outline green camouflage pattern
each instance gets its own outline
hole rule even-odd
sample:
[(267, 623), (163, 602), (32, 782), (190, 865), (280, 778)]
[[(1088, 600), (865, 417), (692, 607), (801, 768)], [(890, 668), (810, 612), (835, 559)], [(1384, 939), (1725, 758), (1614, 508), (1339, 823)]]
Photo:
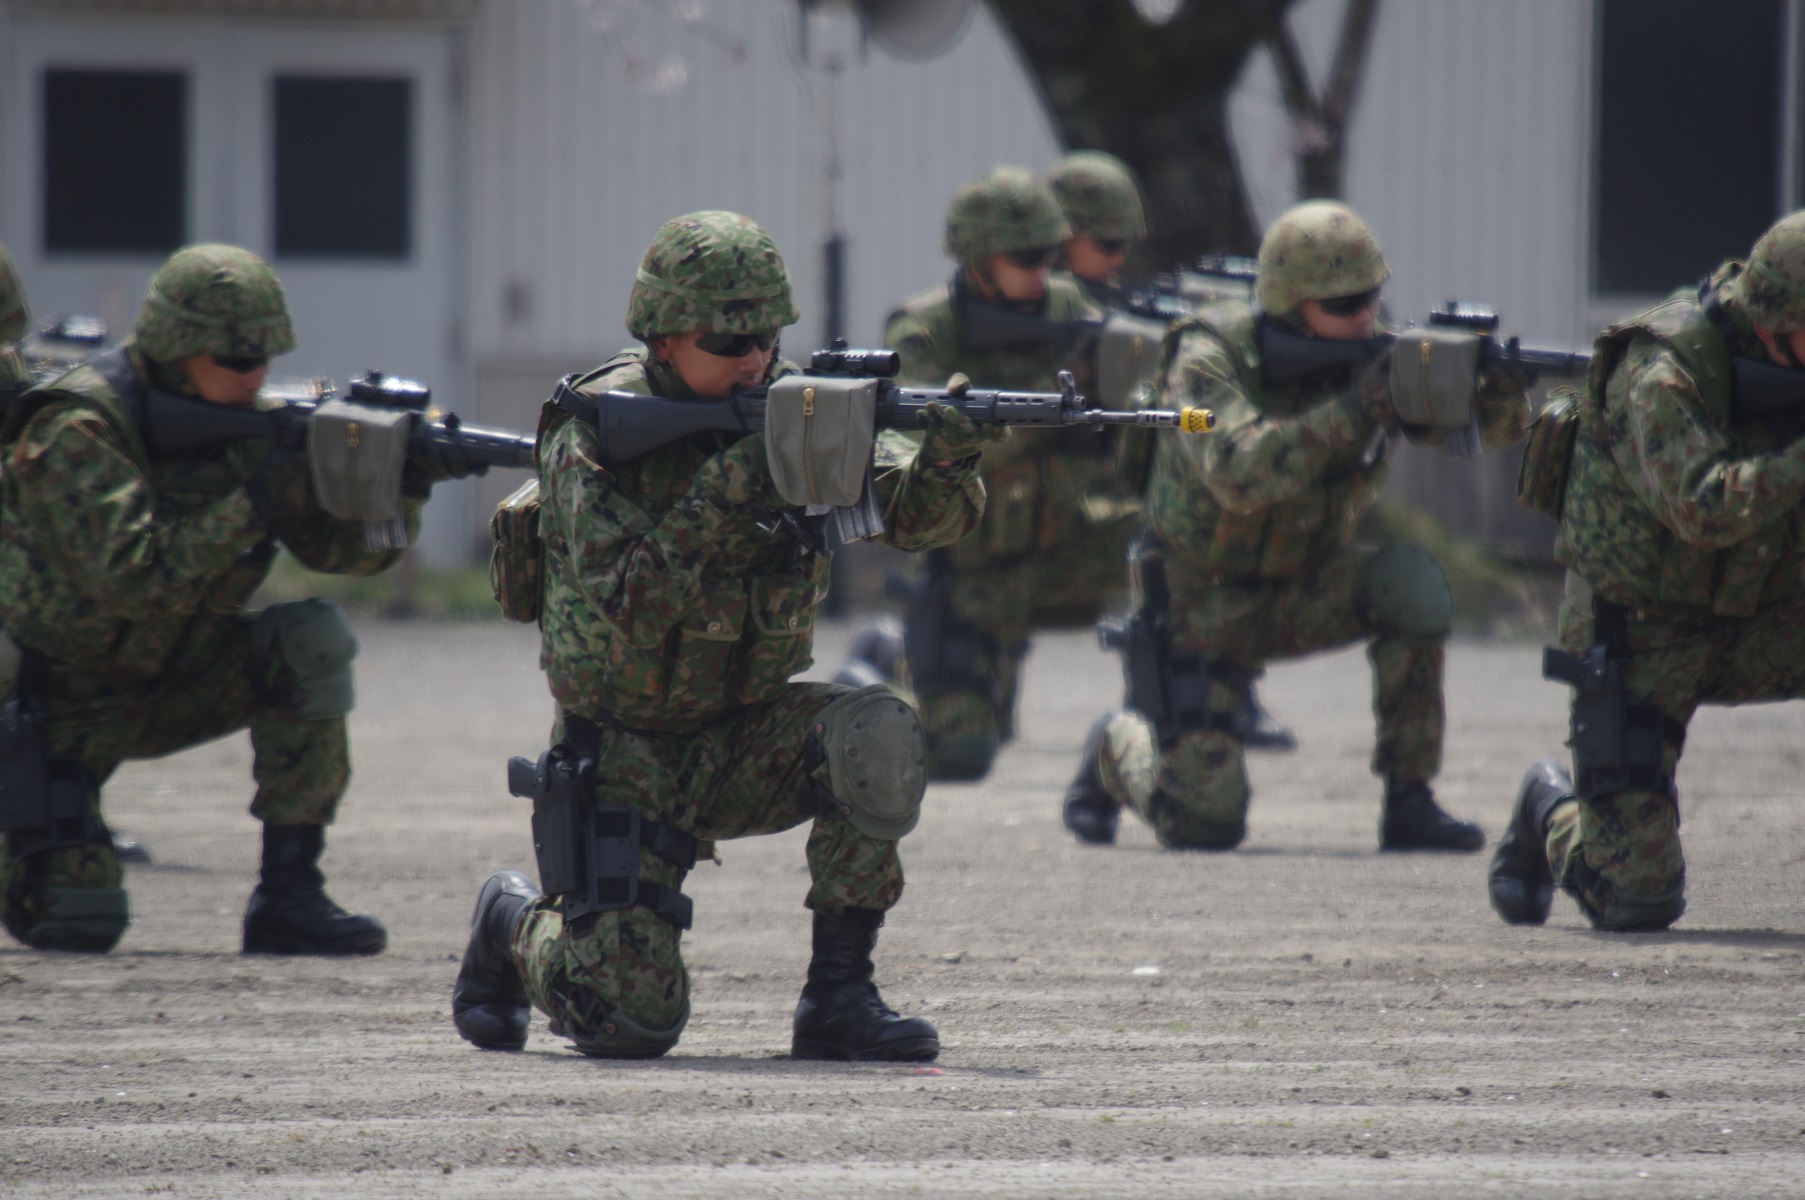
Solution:
[[(1016, 682), (1026, 639), (1035, 628), (1092, 621), (1125, 592), (1123, 562), (1138, 506), (1122, 494), (1109, 439), (1087, 430), (1013, 430), (1008, 439), (987, 449), (981, 464), (988, 498), (978, 530), (946, 552), (954, 573), (953, 610), (995, 641), (973, 666), (986, 691), (981, 695), (947, 692), (919, 700), (932, 765), (937, 772), (966, 773), (937, 761), (947, 745), (966, 740), (990, 744), (986, 757), (1012, 734)], [(962, 372), (979, 388), (1052, 391), (1058, 371), (1072, 366), (1077, 349), (1051, 341), (976, 354), (960, 348), (957, 280), (906, 302), (887, 322), (885, 341), (901, 357), (900, 380), (914, 386), (943, 386), (953, 373)], [(1073, 321), (1090, 313), (1082, 294), (1068, 278), (1050, 278), (1043, 313), (1052, 321)]]
[(1148, 235), (1140, 187), (1132, 171), (1119, 159), (1102, 151), (1086, 150), (1067, 155), (1049, 173), (1046, 180), (1074, 234), (1137, 243)]
[(1364, 221), (1343, 204), (1321, 200), (1302, 203), (1283, 214), (1268, 227), (1259, 249), (1255, 299), (1265, 312), (1278, 316), (1294, 314), (1304, 301), (1357, 294), (1379, 286), (1390, 274), (1378, 241)]
[[(1011, 251), (1059, 247), (1072, 233), (1052, 192), (1027, 172), (1017, 167), (1000, 167), (960, 188), (947, 214), (943, 247), (948, 256), (966, 267), (979, 267), (995, 255)], [(974, 376), (974, 382), (986, 387), (993, 385)]]
[[(273, 824), (329, 823), (349, 773), (343, 719), (301, 721), (291, 667), (256, 648), (250, 631), (255, 615), (241, 610), (268, 572), (274, 546), (241, 490), (269, 450), (265, 443), (238, 442), (192, 458), (151, 463), (112, 390), (94, 369), (82, 366), (29, 395), (10, 423), (0, 484), (0, 513), (10, 536), (0, 540), (0, 623), (17, 643), (50, 659), (47, 740), (52, 752), (78, 755), (101, 782), (125, 759), (157, 757), (249, 726), (255, 755), (253, 815)], [(0, 880), (19, 906), (42, 905), (42, 887), (113, 888), (121, 878), (110, 847), (88, 845), (0, 866)], [(400, 558), (363, 551), (360, 525), (316, 514), (279, 523), (274, 535), (305, 565), (318, 570), (371, 574)], [(127, 343), (134, 367), (148, 383), (150, 365)], [(410, 501), (409, 531), (417, 530), (419, 502)]]
[[(1371, 765), (1376, 776), (1401, 782), (1428, 782), (1439, 770), (1445, 720), (1441, 688), (1444, 654), (1442, 638), (1405, 636), (1375, 623), (1368, 600), (1368, 568), (1379, 550), (1358, 546), (1337, 549), (1292, 580), (1198, 586), (1194, 576), (1182, 584), (1173, 576), (1170, 627), (1174, 654), (1196, 653), (1256, 675), (1271, 661), (1293, 658), (1364, 641), (1373, 670), (1373, 705), (1377, 734)], [(1244, 836), (1250, 792), (1241, 742), (1225, 732), (1209, 730), (1181, 735), (1161, 751), (1144, 719), (1125, 713), (1111, 722), (1104, 739), (1100, 779), (1109, 794), (1144, 818), (1164, 845), (1229, 848)], [(1211, 680), (1211, 711), (1230, 715), (1244, 703), (1242, 693), (1219, 680)], [(1168, 542), (1168, 556), (1175, 556), (1182, 547)]]
[(1751, 251), (1746, 270), (1734, 286), (1734, 293), (1751, 320), (1773, 333), (1784, 334), (1805, 328), (1805, 210), (1783, 217), (1759, 239)]
[[(603, 467), (595, 431), (549, 403), (541, 422), (538, 463), (542, 499), (539, 528), (546, 545), (541, 659), (558, 702), (582, 714), (605, 709), (638, 729), (693, 732), (740, 709), (784, 695), (789, 677), (811, 665), (816, 606), (825, 592), (831, 555), (811, 551), (787, 530), (768, 532), (772, 510), (764, 504), (734, 504), (722, 498), (718, 452), (693, 439), (672, 444), (625, 465)], [(972, 465), (941, 468), (919, 462), (907, 437), (886, 430), (878, 444), (878, 494), (887, 517), (882, 543), (910, 552), (946, 544), (972, 531), (984, 509), (983, 487)], [(618, 389), (680, 398), (693, 395), (676, 374), (643, 350), (626, 351), (576, 382), (581, 393)], [(791, 364), (774, 360), (771, 378), (796, 370)], [(769, 489), (768, 470), (757, 482)]]
[[(805, 902), (816, 910), (840, 916), (849, 907), (889, 910), (901, 897), (904, 881), (897, 841), (872, 838), (842, 819), (820, 819), (800, 800), (811, 780), (825, 786), (827, 767), (813, 762), (809, 733), (819, 713), (851, 688), (828, 684), (790, 684), (774, 699), (739, 707), (697, 732), (677, 734), (605, 728), (596, 770), (598, 803), (629, 807), (704, 840), (704, 859), (715, 841), (780, 832), (812, 821), (806, 852), (811, 882)], [(599, 914), (585, 927), (567, 928), (554, 898), (538, 901), (517, 927), (510, 950), (534, 1005), (553, 1021), (553, 1030), (606, 1054), (621, 1016), (644, 1029), (663, 1031), (679, 1027), (689, 1007), (690, 981), (681, 956), (681, 930), (642, 907)], [(641, 879), (680, 887), (684, 872), (648, 851), (641, 851)]]
[(200, 354), (234, 357), (275, 357), (292, 351), (297, 345), (282, 284), (269, 264), (249, 250), (229, 245), (203, 244), (185, 247), (175, 252), (154, 274), (137, 319), (135, 334), (140, 351), (155, 362), (170, 363)]
[(674, 218), (659, 230), (642, 259), (629, 300), (627, 318), (628, 332), (639, 339), (696, 331), (735, 334), (761, 333), (789, 326), (800, 319), (783, 259), (771, 237), (748, 217), (726, 211), (701, 211)]
[(29, 313), (23, 283), (15, 264), (4, 244), (0, 244), (0, 345), (13, 344), (22, 340), (28, 331)]
[[(1580, 422), (1563, 507), (1556, 556), (1613, 602), (1666, 614), (1744, 617), (1794, 591), (1805, 549), (1800, 500), (1805, 497), (1805, 440), (1782, 441), (1771, 428), (1755, 423), (1733, 428), (1729, 422), (1728, 353), (1766, 356), (1758, 339), (1744, 330), (1737, 345), (1727, 346), (1687, 288), (1659, 306), (1603, 332), (1597, 343), (1593, 373), (1580, 400)], [(1738, 268), (1732, 263), (1715, 276), (1719, 286), (1735, 283)], [(1732, 309), (1730, 318), (1742, 325), (1747, 320)]]

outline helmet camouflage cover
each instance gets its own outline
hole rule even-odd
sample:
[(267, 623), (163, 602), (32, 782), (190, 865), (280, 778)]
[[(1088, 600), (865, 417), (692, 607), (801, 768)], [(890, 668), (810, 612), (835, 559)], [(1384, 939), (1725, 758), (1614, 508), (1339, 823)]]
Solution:
[(236, 357), (272, 357), (292, 351), (296, 344), (283, 287), (270, 265), (249, 250), (220, 243), (187, 246), (174, 253), (154, 274), (138, 316), (135, 331), (138, 348), (153, 361), (172, 362), (200, 354)]
[(674, 218), (660, 228), (642, 259), (628, 304), (627, 328), (639, 340), (694, 331), (730, 334), (771, 332), (799, 321), (800, 312), (793, 300), (789, 276), (774, 240), (747, 216), (725, 211), (701, 211)]
[(976, 267), (995, 255), (1009, 251), (1059, 247), (1072, 234), (1053, 192), (1020, 167), (1000, 167), (962, 187), (954, 198), (947, 217), (944, 244), (945, 253), (963, 265)]
[(1267, 229), (1259, 249), (1255, 299), (1263, 310), (1278, 317), (1295, 313), (1303, 302), (1357, 294), (1378, 287), (1390, 274), (1378, 241), (1363, 220), (1343, 204), (1329, 201), (1308, 201), (1285, 212)]
[(1736, 282), (1736, 291), (1751, 320), (1773, 333), (1791, 333), (1805, 328), (1805, 210), (1783, 217), (1755, 243), (1745, 269)]
[(1140, 189), (1132, 172), (1121, 160), (1100, 151), (1081, 151), (1066, 156), (1050, 173), (1046, 180), (1075, 235), (1135, 242), (1146, 238), (1147, 231)]
[(4, 246), (0, 244), (0, 344), (17, 342), (23, 338), (27, 330), (28, 314), (22, 283), (14, 263)]

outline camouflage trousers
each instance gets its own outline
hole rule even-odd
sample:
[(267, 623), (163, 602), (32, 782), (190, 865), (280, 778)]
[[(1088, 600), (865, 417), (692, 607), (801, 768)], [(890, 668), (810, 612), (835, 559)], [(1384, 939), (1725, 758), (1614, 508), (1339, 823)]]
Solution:
[(969, 555), (953, 555), (952, 613), (981, 633), (980, 649), (972, 664), (972, 683), (917, 696), (932, 777), (976, 778), (986, 774), (998, 748), (1013, 737), (1021, 666), (1030, 648), (1029, 635), (1036, 629), (1088, 624), (1124, 602), (1127, 593), (1125, 555), (1131, 524), (1119, 520), (1096, 528), (1095, 536), (1082, 544), (1056, 547), (1031, 556), (973, 565)]
[[(1700, 704), (1732, 705), (1805, 696), (1805, 599), (1791, 599), (1767, 606), (1747, 619), (1639, 620), (1633, 610), (1627, 623), (1630, 656), (1624, 675), (1628, 694), (1654, 702), (1667, 717), (1685, 727)], [(1677, 790), (1621, 793), (1558, 806), (1550, 816), (1546, 847), (1553, 878), (1574, 898), (1596, 926), (1605, 929), (1664, 928), (1684, 912), (1685, 866), (1680, 836)], [(1558, 621), (1561, 647), (1578, 655), (1594, 643), (1590, 589), (1572, 571)], [(1662, 758), (1670, 781), (1681, 756), (1682, 746), (1667, 744)]]
[[(827, 784), (827, 768), (811, 745), (811, 724), (829, 703), (852, 689), (830, 684), (791, 684), (783, 699), (750, 706), (694, 734), (669, 734), (603, 727), (596, 772), (598, 804), (629, 808), (701, 839), (705, 858), (718, 840), (781, 832), (813, 820), (806, 851), (812, 882), (805, 903), (815, 910), (839, 916), (848, 908), (888, 910), (900, 899), (904, 882), (897, 841), (872, 838), (843, 819), (818, 817), (805, 799), (810, 779)], [(689, 979), (680, 954), (681, 929), (642, 907), (598, 914), (575, 928), (566, 925), (554, 898), (535, 902), (515, 929), (511, 951), (534, 1005), (551, 1019), (554, 1031), (572, 1038), (583, 1051), (608, 1056), (661, 1054), (676, 1042), (689, 1013)], [(678, 888), (684, 874), (677, 866), (642, 849), (640, 879)], [(554, 743), (564, 737), (561, 720), (553, 732)]]
[[(281, 825), (330, 824), (350, 776), (345, 718), (303, 719), (291, 705), (292, 671), (278, 654), (264, 653), (251, 636), (255, 614), (225, 614), (191, 637), (162, 675), (150, 681), (126, 682), (95, 673), (52, 666), (47, 680), (47, 742), (50, 753), (78, 758), (98, 786), (91, 800), (97, 814), (101, 808), (99, 789), (123, 761), (161, 757), (249, 727), (256, 792), (249, 811), (262, 822)], [(41, 916), (43, 888), (116, 889), (123, 884), (123, 871), (107, 841), (49, 850), (17, 862), (0, 846), (0, 887), (8, 928), (28, 928)]]
[[(1443, 640), (1403, 636), (1378, 627), (1367, 606), (1366, 569), (1376, 551), (1349, 547), (1336, 552), (1321, 568), (1295, 581), (1218, 587), (1198, 596), (1175, 588), (1170, 619), (1175, 653), (1198, 653), (1211, 665), (1210, 706), (1212, 713), (1230, 715), (1245, 705), (1244, 681), (1256, 678), (1270, 661), (1301, 656), (1365, 640), (1373, 670), (1373, 705), (1377, 728), (1373, 773), (1398, 782), (1428, 782), (1439, 771), (1444, 722), (1441, 686), (1444, 656)], [(1241, 740), (1228, 730), (1210, 729), (1182, 734), (1160, 748), (1150, 725), (1136, 713), (1124, 712), (1107, 724), (1101, 753), (1100, 780), (1111, 796), (1143, 817), (1164, 845), (1224, 849), (1237, 845), (1245, 835), (1250, 792)]]

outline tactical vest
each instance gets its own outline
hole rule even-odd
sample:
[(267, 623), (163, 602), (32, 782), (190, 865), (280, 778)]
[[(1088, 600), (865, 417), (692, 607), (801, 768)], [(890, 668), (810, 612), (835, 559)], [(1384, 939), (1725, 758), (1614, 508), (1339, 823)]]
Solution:
[(1709, 611), (1727, 617), (1747, 617), (1768, 601), (1795, 589), (1802, 545), (1797, 511), (1776, 512), (1773, 522), (1743, 542), (1717, 551), (1682, 542), (1639, 498), (1612, 452), (1605, 408), (1607, 383), (1635, 337), (1652, 337), (1676, 357), (1692, 379), (1707, 419), (1727, 436), (1735, 454), (1751, 454), (1775, 447), (1773, 437), (1760, 429), (1731, 428), (1732, 381), (1729, 346), (1699, 304), (1695, 289), (1683, 289), (1655, 308), (1605, 329), (1598, 337), (1587, 384), (1579, 399), (1579, 421), (1556, 549), (1556, 559), (1574, 568), (1606, 599), (1631, 607), (1672, 606)]
[[(1147, 503), (1149, 525), (1166, 546), (1174, 587), (1206, 588), (1223, 584), (1294, 579), (1350, 540), (1358, 520), (1376, 499), (1387, 471), (1382, 453), (1364, 462), (1365, 446), (1353, 447), (1332, 462), (1317, 481), (1298, 495), (1248, 513), (1232, 512), (1218, 504), (1201, 483), (1178, 438), (1164, 438), (1157, 447)], [(1255, 311), (1247, 302), (1231, 299), (1213, 303), (1174, 325), (1168, 333), (1156, 379), (1156, 395), (1164, 395), (1180, 339), (1187, 330), (1202, 329), (1221, 341), (1235, 361), (1240, 391), (1260, 413), (1277, 418), (1293, 418), (1327, 399), (1332, 393), (1313, 388), (1269, 388), (1262, 382)]]
[[(553, 694), (566, 709), (598, 721), (657, 731), (689, 732), (747, 705), (775, 700), (784, 694), (791, 677), (810, 666), (816, 609), (827, 588), (831, 554), (809, 550), (795, 540), (765, 532), (747, 512), (745, 533), (704, 564), (699, 600), (655, 646), (632, 646), (595, 613), (575, 578), (570, 552), (549, 524), (542, 524), (545, 576), (541, 610), (542, 660)], [(631, 462), (608, 468), (610, 484), (648, 517), (648, 531), (690, 488), (695, 472), (717, 447), (690, 440), (670, 444)], [(625, 351), (575, 382), (579, 391), (622, 390), (652, 394), (644, 351)], [(540, 413), (540, 451), (575, 417), (549, 400)]]
[[(146, 678), (162, 670), (197, 615), (236, 612), (267, 578), (275, 553), (274, 541), (267, 541), (220, 576), (193, 582), (203, 591), (189, 612), (151, 614), (133, 619), (69, 621), (69, 613), (94, 614), (96, 607), (88, 590), (69, 577), (70, 569), (54, 561), (50, 548), (34, 546), (19, 525), (17, 483), (10, 473), (0, 471), (0, 622), (25, 645), (66, 666)], [(0, 450), (9, 456), (31, 419), (53, 403), (72, 401), (103, 417), (154, 493), (157, 521), (194, 515), (238, 490), (259, 469), (270, 448), (263, 442), (239, 442), (189, 457), (152, 459), (144, 444), (127, 392), (144, 385), (138, 363), (104, 356), (98, 362), (77, 367), (51, 384), (18, 398), (0, 429)]]

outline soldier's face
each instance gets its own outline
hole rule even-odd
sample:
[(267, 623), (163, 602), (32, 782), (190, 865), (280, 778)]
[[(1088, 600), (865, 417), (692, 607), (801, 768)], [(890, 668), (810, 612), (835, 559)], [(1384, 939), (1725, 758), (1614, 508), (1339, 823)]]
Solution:
[(1091, 283), (1104, 284), (1114, 283), (1125, 262), (1128, 247), (1126, 242), (1118, 240), (1100, 241), (1091, 235), (1080, 233), (1065, 243), (1065, 252), (1068, 265), (1074, 275)]
[(724, 398), (740, 387), (761, 384), (776, 348), (762, 349), (753, 344), (744, 355), (729, 358), (702, 350), (696, 344), (701, 332), (688, 332), (655, 338), (651, 344), (654, 355), (662, 362), (668, 363), (688, 387), (701, 397)]
[(985, 269), (999, 299), (1012, 303), (1025, 304), (1037, 303), (1044, 295), (1051, 265), (1050, 257), (1041, 265), (1026, 267), (1015, 262), (1015, 256), (1008, 254), (997, 254), (987, 261)]
[(1299, 308), (1299, 318), (1315, 336), (1328, 340), (1364, 340), (1372, 336), (1378, 307), (1378, 296), (1375, 289), (1371, 301), (1364, 308), (1346, 315), (1327, 311), (1319, 300), (1305, 300)]
[[(1805, 366), (1805, 329), (1792, 331), (1788, 334), (1776, 334), (1759, 326), (1755, 326), (1755, 331), (1763, 343), (1771, 360), (1780, 365), (1793, 368)], [(1791, 356), (1790, 361), (1786, 355), (1789, 350)]]
[(180, 360), (179, 364), (203, 401), (228, 407), (247, 408), (253, 404), (268, 374), (267, 362), (245, 371), (220, 363), (211, 355), (202, 354)]

